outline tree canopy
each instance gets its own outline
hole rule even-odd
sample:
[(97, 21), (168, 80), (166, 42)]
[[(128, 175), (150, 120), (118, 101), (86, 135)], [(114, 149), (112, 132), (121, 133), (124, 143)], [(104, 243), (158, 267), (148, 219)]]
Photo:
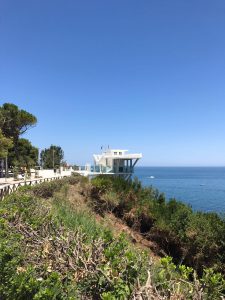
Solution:
[(18, 154), (19, 155), (15, 156), (15, 148), (14, 150), (15, 145), (12, 149), (12, 151), (9, 151), (8, 158), (9, 166), (12, 166), (25, 167), (29, 169), (29, 168), (37, 166), (38, 162), (38, 148), (34, 147), (29, 140), (22, 138), (21, 137), (18, 141), (17, 146)]
[(61, 164), (64, 157), (64, 153), (61, 147), (59, 146), (51, 145), (50, 148), (47, 148), (41, 151), (40, 157), (41, 161), (41, 164), (43, 168), (58, 168)]
[[(37, 118), (32, 114), (20, 108), (14, 104), (8, 103), (4, 103), (0, 108), (0, 158), (8, 157), (8, 165), (11, 167), (23, 167), (30, 168), (36, 166), (38, 163), (38, 149), (32, 145), (30, 141), (26, 139), (19, 137), (23, 134), (30, 128), (34, 126), (37, 122)], [(60, 146), (51, 145), (49, 148), (44, 149), (41, 153), (41, 163), (44, 168), (58, 168), (63, 162), (64, 153)]]
[(0, 158), (5, 158), (8, 154), (9, 149), (13, 146), (13, 143), (11, 139), (10, 138), (6, 138), (3, 134), (1, 128), (0, 130)]
[(9, 103), (4, 103), (0, 109), (0, 124), (2, 131), (5, 136), (9, 138), (13, 138), (14, 144), (18, 140), (20, 135), (24, 134), (30, 127), (34, 126), (37, 122), (37, 120), (35, 116), (28, 112), (24, 110), (20, 109), (16, 105)]
[(8, 156), (8, 162), (10, 167), (15, 166), (28, 168), (36, 165), (38, 160), (38, 149), (32, 146), (28, 140), (24, 139), (20, 139), (20, 135), (24, 134), (26, 131), (37, 123), (37, 119), (35, 116), (13, 104), (9, 103), (4, 103), (0, 108), (0, 157), (4, 157)]

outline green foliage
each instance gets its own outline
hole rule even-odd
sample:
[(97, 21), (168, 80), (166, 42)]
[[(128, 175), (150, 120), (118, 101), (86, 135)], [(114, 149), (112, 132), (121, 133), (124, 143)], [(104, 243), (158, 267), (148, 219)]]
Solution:
[(33, 187), (33, 191), (34, 195), (38, 197), (48, 199), (46, 198), (51, 198), (55, 192), (59, 191), (61, 189), (63, 182), (61, 180), (55, 181), (57, 180), (49, 182), (44, 182), (40, 184)]
[(71, 204), (65, 201), (66, 193), (66, 188), (64, 194), (60, 193), (56, 195), (53, 200), (53, 207), (52, 211), (56, 218), (57, 218), (57, 222), (62, 223), (72, 230), (76, 230), (77, 228), (81, 228), (85, 232), (85, 236), (87, 240), (91, 241), (98, 237), (104, 234), (104, 229), (97, 225), (96, 221), (91, 211), (86, 208), (80, 207), (75, 207)]
[(35, 196), (46, 199), (53, 197), (54, 193), (59, 192), (63, 185), (64, 186), (69, 184), (72, 185), (76, 184), (81, 180), (83, 179), (78, 175), (73, 175), (75, 176), (66, 177), (62, 179), (58, 180), (54, 180), (49, 182), (44, 182), (33, 187), (32, 186), (32, 191)]
[(125, 180), (121, 177), (107, 176), (101, 175), (92, 179), (92, 185), (98, 188), (101, 192), (105, 192), (109, 190), (112, 190), (117, 192), (118, 193), (125, 193), (131, 190), (132, 188), (132, 191), (137, 192), (139, 191), (141, 187), (141, 183), (136, 179), (133, 181), (127, 181)]
[[(90, 297), (98, 297), (105, 293), (117, 299), (127, 299), (131, 292), (139, 273), (146, 273), (146, 256), (138, 253), (131, 249), (124, 236), (115, 239), (110, 231), (96, 223), (95, 218), (89, 209), (81, 206), (77, 206), (67, 201), (68, 183), (64, 180), (58, 180), (57, 185), (62, 187), (54, 195), (51, 190), (56, 188), (51, 181), (35, 187), (21, 188), (18, 192), (11, 195), (2, 203), (0, 212), (1, 220), (1, 251), (0, 260), (1, 264), (0, 299), (30, 299), (71, 299), (78, 299), (81, 294)], [(68, 267), (68, 262), (66, 265), (68, 269), (62, 273), (53, 268), (50, 273), (46, 272), (44, 266), (40, 267), (35, 264), (36, 256), (41, 255), (36, 261), (46, 263), (43, 256), (43, 250), (37, 250), (36, 254), (31, 255), (29, 247), (33, 247), (33, 242), (28, 240), (34, 236), (34, 240), (41, 239), (42, 233), (44, 241), (47, 239), (52, 245), (61, 240), (61, 247), (66, 247), (65, 257), (70, 257), (70, 265), (75, 264), (73, 268)], [(72, 279), (75, 271), (79, 279), (76, 285)], [(73, 233), (79, 231), (75, 238), (69, 236), (71, 229)], [(75, 259), (76, 251), (80, 253), (80, 260)], [(61, 230), (59, 235), (55, 236), (56, 230)], [(65, 228), (62, 233), (62, 223)], [(51, 200), (46, 200), (50, 196), (51, 193)], [(26, 229), (20, 231), (25, 225)], [(41, 195), (45, 197), (43, 202)], [(72, 241), (68, 245), (68, 239)], [(38, 199), (33, 196), (38, 195)], [(73, 250), (76, 245), (77, 250)]]
[(221, 274), (219, 273), (215, 273), (213, 269), (211, 268), (207, 269), (204, 269), (204, 271), (203, 275), (201, 279), (201, 282), (204, 287), (205, 292), (207, 296), (207, 299), (214, 300), (212, 299), (217, 299), (221, 298), (221, 295), (225, 293), (225, 281)]
[[(154, 266), (154, 275), (153, 280), (157, 286), (159, 290), (162, 290), (164, 295), (168, 297), (175, 295), (187, 295), (185, 299), (193, 299), (197, 293), (197, 295), (202, 294), (201, 299), (208, 299), (212, 300), (221, 298), (225, 291), (225, 281), (221, 274), (222, 273), (216, 273), (211, 269), (204, 269), (204, 273), (201, 279), (197, 279), (195, 271), (191, 268), (183, 265), (176, 266), (173, 262), (171, 257), (166, 257), (161, 259), (159, 263)], [(195, 289), (202, 290), (200, 292)], [(173, 283), (176, 282), (176, 284)]]
[(10, 138), (6, 138), (2, 133), (2, 131), (0, 128), (0, 158), (5, 158), (8, 154), (9, 149), (11, 148), (13, 144), (12, 145), (12, 140)]
[(50, 148), (47, 148), (41, 151), (40, 155), (41, 159), (41, 163), (42, 167), (46, 169), (51, 168), (57, 168), (61, 165), (64, 155), (64, 153), (61, 147), (59, 146), (51, 145)]
[(143, 188), (138, 180), (131, 181), (126, 181), (121, 178), (117, 178), (105, 176), (99, 176), (92, 180), (92, 184), (95, 188), (95, 193), (89, 196), (93, 199), (94, 206), (100, 209), (108, 210), (109, 205), (104, 204), (107, 203), (113, 205), (113, 212), (119, 217), (126, 221), (129, 226), (145, 234), (150, 239), (158, 243), (160, 247), (178, 263), (182, 262), (194, 268), (201, 275), (205, 267), (211, 267), (220, 272), (224, 272), (225, 268), (225, 220), (214, 213), (208, 213), (194, 212), (191, 207), (181, 202), (174, 199), (166, 201), (165, 196), (152, 188)]
[(109, 192), (105, 192), (102, 198), (105, 202), (105, 210), (108, 211), (113, 211), (119, 204), (120, 198), (119, 200), (119, 195), (113, 191), (107, 191)]
[[(10, 166), (22, 167), (26, 167), (28, 169), (37, 165), (38, 163), (38, 149), (31, 144), (29, 140), (21, 138), (22, 139), (18, 139), (17, 146), (17, 150), (14, 146), (11, 151), (9, 151), (8, 161)], [(17, 155), (15, 154), (16, 152), (17, 151)]]
[[(198, 292), (202, 294), (202, 299), (219, 299), (224, 294), (225, 284), (222, 275), (212, 269), (204, 269), (202, 278), (199, 279), (192, 268), (182, 265), (176, 265), (171, 257), (164, 257), (158, 263), (150, 264), (148, 255), (133, 248), (123, 234), (115, 238), (111, 231), (96, 222), (93, 212), (73, 194), (74, 190), (70, 183), (80, 188), (79, 176), (70, 181), (66, 178), (55, 182), (47, 182), (35, 187), (22, 187), (19, 191), (8, 196), (0, 205), (0, 299), (5, 300), (22, 299), (34, 299), (38, 300), (57, 299), (137, 299), (134, 295), (147, 295), (143, 300), (150, 296), (178, 299), (195, 299)], [(143, 208), (154, 209), (158, 213), (159, 205), (167, 206), (161, 195), (149, 190), (143, 190), (136, 185), (128, 183), (129, 187), (140, 201), (140, 210), (136, 211), (138, 217), (143, 216)], [(182, 205), (173, 202), (168, 204), (169, 210), (168, 217), (176, 216), (176, 208), (180, 211), (172, 228), (181, 221), (180, 215), (189, 216), (189, 209), (185, 210)], [(147, 280), (147, 274), (151, 276), (151, 282), (152, 290), (141, 288)], [(110, 192), (112, 196), (123, 196), (122, 190), (119, 194), (111, 187)], [(210, 215), (212, 224), (217, 220), (215, 215)], [(219, 223), (213, 230), (218, 230), (223, 223)], [(151, 201), (146, 202), (147, 197), (151, 197)], [(138, 206), (139, 202), (137, 201), (133, 203)], [(192, 215), (188, 220), (192, 219)]]
[[(31, 114), (24, 110), (19, 109), (16, 105), (8, 103), (4, 103), (0, 108), (0, 157), (4, 157), (8, 154), (8, 165), (11, 167), (25, 167), (29, 168), (34, 166), (37, 164), (38, 156), (38, 149), (32, 146), (28, 140), (24, 139), (19, 139), (20, 135), (24, 134), (28, 129), (36, 124), (37, 120), (35, 116)], [(5, 137), (3, 139), (2, 133)]]
[(24, 110), (20, 110), (16, 105), (9, 103), (4, 103), (0, 109), (0, 117), (1, 115), (0, 125), (4, 135), (7, 137), (13, 138), (14, 144), (16, 144), (16, 142), (21, 134), (25, 133), (30, 127), (35, 125), (37, 122), (37, 120), (35, 116), (29, 113)]

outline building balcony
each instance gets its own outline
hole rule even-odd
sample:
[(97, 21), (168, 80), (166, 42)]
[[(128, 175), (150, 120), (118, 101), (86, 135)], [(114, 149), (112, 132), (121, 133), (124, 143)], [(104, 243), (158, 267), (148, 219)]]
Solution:
[(85, 171), (102, 174), (106, 174), (104, 173), (111, 174), (129, 174), (133, 173), (133, 168), (132, 168), (128, 166), (124, 166), (118, 167), (116, 166), (112, 168), (111, 167), (97, 166), (93, 165), (95, 166), (86, 165), (88, 166), (81, 166), (79, 167), (79, 171)]

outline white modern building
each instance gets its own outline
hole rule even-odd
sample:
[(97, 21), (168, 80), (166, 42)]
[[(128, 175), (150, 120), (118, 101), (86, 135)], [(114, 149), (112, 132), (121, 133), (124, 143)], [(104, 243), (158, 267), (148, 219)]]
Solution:
[(125, 179), (129, 179), (132, 175), (134, 171), (134, 168), (139, 159), (143, 157), (141, 153), (132, 154), (128, 153), (128, 150), (114, 149), (109, 149), (100, 154), (94, 154), (94, 165), (92, 166), (88, 164), (84, 167), (80, 167), (76, 172), (83, 176), (94, 177), (101, 174), (108, 175), (112, 175), (124, 177)]

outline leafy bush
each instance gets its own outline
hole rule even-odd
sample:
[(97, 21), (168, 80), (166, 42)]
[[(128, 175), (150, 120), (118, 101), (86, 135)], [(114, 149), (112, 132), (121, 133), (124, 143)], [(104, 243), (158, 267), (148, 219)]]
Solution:
[(35, 196), (46, 199), (52, 197), (54, 193), (60, 190), (62, 186), (62, 181), (60, 180), (56, 180), (58, 181), (44, 182), (35, 186), (34, 187), (32, 190)]

